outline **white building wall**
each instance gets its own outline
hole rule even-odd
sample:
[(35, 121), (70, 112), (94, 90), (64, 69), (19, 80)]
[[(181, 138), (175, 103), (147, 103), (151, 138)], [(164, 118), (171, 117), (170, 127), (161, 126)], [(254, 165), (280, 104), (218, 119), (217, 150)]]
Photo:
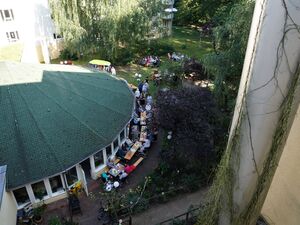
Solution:
[(54, 38), (55, 28), (53, 22), (51, 18), (50, 12), (47, 0), (29, 0), (25, 1), (19, 0), (0, 0), (0, 10), (12, 9), (14, 17), (12, 21), (3, 21), (0, 15), (0, 46), (10, 45), (10, 43), (7, 37), (6, 32), (18, 31), (19, 41), (24, 43), (24, 47), (22, 61), (25, 62), (42, 62), (49, 63), (49, 54), (51, 53), (50, 57), (52, 58), (57, 57), (59, 49), (56, 51), (52, 51), (58, 47)]
[[(252, 23), (240, 86), (229, 138), (229, 143), (235, 143), (231, 160), (231, 167), (234, 172), (232, 192), (232, 197), (228, 198), (230, 202), (224, 197), (224, 213), (220, 217), (219, 224), (231, 224), (232, 219), (238, 221), (240, 225), (242, 219), (249, 219), (242, 224), (255, 224), (265, 198), (269, 188), (268, 177), (261, 178), (262, 172), (266, 172), (268, 168), (265, 163), (272, 153), (271, 148), (274, 135), (281, 115), (282, 105), (288, 92), (300, 59), (300, 35), (296, 29), (286, 32), (284, 37), (284, 32), (293, 27), (294, 22), (300, 25), (300, 16), (299, 12), (300, 2), (295, 0), (287, 1), (257, 0)], [(263, 190), (257, 190), (258, 181), (264, 182)], [(281, 149), (279, 149), (275, 156), (279, 156)], [(274, 171), (267, 171), (271, 177)], [(229, 211), (228, 205), (232, 205), (232, 211)], [(286, 15), (287, 9), (290, 17)], [(277, 224), (290, 224), (285, 222)], [(253, 205), (252, 211), (248, 211)], [(249, 218), (244, 215), (248, 213)], [(281, 204), (276, 206), (281, 208)]]
[(15, 225), (16, 223), (16, 221), (17, 207), (15, 203), (14, 198), (10, 192), (8, 192), (4, 191), (3, 195), (2, 202), (0, 210), (0, 224), (7, 225)]

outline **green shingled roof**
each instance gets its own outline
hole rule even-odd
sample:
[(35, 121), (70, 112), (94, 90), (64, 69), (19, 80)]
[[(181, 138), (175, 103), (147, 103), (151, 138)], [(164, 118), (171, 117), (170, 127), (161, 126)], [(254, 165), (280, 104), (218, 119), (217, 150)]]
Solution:
[(134, 105), (134, 98), (132, 93), (125, 82), (114, 78), (104, 73), (93, 73), (80, 67), (57, 65), (32, 65), (8, 62), (0, 62), (0, 164), (7, 165), (8, 188), (10, 189), (53, 175), (71, 167), (112, 142), (130, 119)]

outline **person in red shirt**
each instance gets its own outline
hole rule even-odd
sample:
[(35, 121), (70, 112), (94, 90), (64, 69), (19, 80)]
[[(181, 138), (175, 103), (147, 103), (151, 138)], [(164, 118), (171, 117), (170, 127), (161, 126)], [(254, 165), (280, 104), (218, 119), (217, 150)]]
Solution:
[(136, 166), (132, 165), (126, 165), (124, 169), (124, 171), (128, 174), (129, 174), (136, 169)]

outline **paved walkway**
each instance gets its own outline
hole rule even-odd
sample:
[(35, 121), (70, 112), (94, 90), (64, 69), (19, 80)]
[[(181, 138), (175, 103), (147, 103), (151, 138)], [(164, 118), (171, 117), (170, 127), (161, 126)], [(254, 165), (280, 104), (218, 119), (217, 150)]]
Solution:
[(206, 188), (207, 189), (202, 189), (196, 192), (183, 195), (176, 198), (164, 204), (158, 204), (153, 206), (148, 210), (140, 214), (133, 216), (132, 220), (133, 224), (134, 225), (155, 225), (165, 220), (170, 219), (184, 213), (188, 210), (191, 205), (197, 206), (203, 203), (205, 194), (206, 194), (208, 189)]

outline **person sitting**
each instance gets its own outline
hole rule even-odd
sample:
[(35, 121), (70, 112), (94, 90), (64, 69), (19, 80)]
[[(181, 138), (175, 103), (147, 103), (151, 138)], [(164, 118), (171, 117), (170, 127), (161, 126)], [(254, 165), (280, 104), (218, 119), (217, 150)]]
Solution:
[(107, 161), (107, 166), (110, 168), (114, 168), (115, 166), (113, 158), (109, 158), (108, 163)]
[(101, 174), (101, 179), (103, 182), (104, 183), (108, 182), (109, 178), (108, 174), (104, 172), (104, 173)]
[(150, 138), (149, 140), (148, 138), (144, 140), (146, 141), (144, 142), (142, 147), (145, 149), (146, 149), (150, 148), (151, 144)]
[(124, 170), (120, 172), (122, 173), (119, 174), (119, 179), (120, 181), (124, 181), (128, 176), (128, 175)]
[(146, 99), (147, 104), (148, 104), (152, 105), (153, 101), (153, 99), (151, 95), (148, 95)]
[(124, 171), (128, 174), (129, 174), (136, 169), (136, 166), (132, 165), (125, 165)]
[(136, 125), (138, 125), (140, 120), (140, 118), (136, 117), (133, 118), (133, 123)]
[(116, 156), (123, 159), (125, 156), (127, 152), (127, 150), (125, 144), (122, 144), (122, 145), (118, 150), (116, 154)]

